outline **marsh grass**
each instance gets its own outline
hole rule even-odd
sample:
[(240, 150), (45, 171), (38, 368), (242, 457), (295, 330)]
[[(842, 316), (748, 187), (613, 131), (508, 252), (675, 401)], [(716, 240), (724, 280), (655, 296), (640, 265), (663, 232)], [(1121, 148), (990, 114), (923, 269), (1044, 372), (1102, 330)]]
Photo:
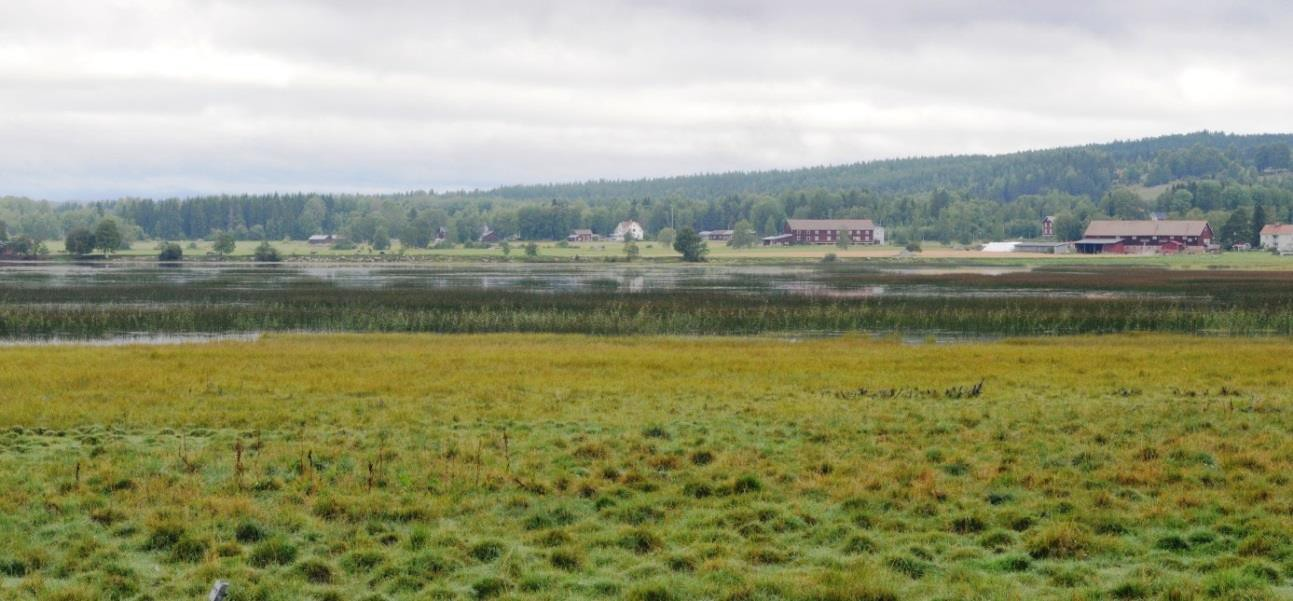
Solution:
[(1042, 271), (991, 276), (970, 274), (918, 275), (848, 268), (812, 274), (826, 290), (846, 291), (868, 286), (888, 286), (888, 295), (854, 298), (832, 294), (792, 294), (743, 285), (733, 290), (686, 289), (625, 292), (595, 286), (571, 291), (516, 289), (431, 288), (416, 278), (391, 276), (389, 281), (370, 287), (349, 287), (294, 272), (279, 274), (233, 269), (197, 282), (144, 271), (138, 283), (115, 277), (83, 284), (19, 273), (16, 285), (0, 288), (0, 338), (94, 338), (144, 333), (215, 333), (280, 331), (432, 332), (445, 333), (541, 332), (610, 335), (670, 334), (729, 335), (868, 331), (1003, 336), (1135, 332), (1204, 333), (1226, 335), (1293, 335), (1293, 272), (1184, 271), (1088, 268), (1080, 271)]
[[(0, 599), (197, 599), (216, 577), (233, 581), (234, 599), (840, 599), (1287, 599), (1293, 568), (1293, 374), (1286, 365), (1293, 343), (1163, 336), (1082, 337), (922, 347), (853, 338), (793, 343), (768, 340), (530, 336), (290, 335), (202, 346), (0, 348)], [(893, 389), (944, 390), (984, 382), (980, 396), (853, 396), (839, 391)]]

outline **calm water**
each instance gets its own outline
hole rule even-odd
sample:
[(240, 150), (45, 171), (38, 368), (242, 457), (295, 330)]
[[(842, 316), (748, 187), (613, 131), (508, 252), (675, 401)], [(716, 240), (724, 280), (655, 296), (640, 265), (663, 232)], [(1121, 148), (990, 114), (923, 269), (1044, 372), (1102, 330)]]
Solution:
[(178, 286), (230, 290), (270, 290), (308, 283), (355, 289), (390, 288), (408, 289), (517, 290), (560, 293), (596, 291), (624, 293), (690, 291), (801, 295), (837, 298), (865, 298), (883, 296), (1017, 297), (1058, 296), (1089, 298), (1128, 297), (1137, 293), (1024, 288), (941, 286), (916, 283), (868, 282), (867, 274), (908, 276), (962, 274), (997, 276), (1031, 271), (1028, 267), (973, 266), (920, 268), (908, 266), (734, 265), (571, 264), (481, 263), (400, 265), (282, 264), (273, 266), (200, 264), (176, 266), (118, 263), (91, 263), (85, 264), (0, 262), (0, 291), (7, 287), (49, 289), (55, 298), (60, 288), (133, 285)]
[[(346, 297), (362, 299), (364, 290), (389, 290), (405, 297), (425, 291), (431, 301), (438, 291), (485, 291), (502, 295), (521, 292), (556, 295), (589, 293), (634, 295), (644, 293), (706, 293), (710, 303), (716, 295), (731, 295), (733, 305), (755, 298), (804, 297), (848, 300), (922, 298), (978, 299), (1055, 297), (1098, 300), (1137, 297), (1207, 302), (1205, 297), (1173, 297), (1157, 292), (1125, 290), (1091, 290), (1080, 287), (1051, 288), (1018, 280), (1017, 274), (1030, 271), (1028, 267), (964, 266), (922, 268), (908, 264), (685, 265), (640, 263), (554, 264), (506, 263), (427, 263), (411, 265), (299, 264), (187, 264), (179, 266), (119, 262), (79, 264), (57, 263), (0, 263), (0, 307), (51, 309), (93, 315), (99, 308), (134, 308), (154, 315), (182, 307), (247, 306), (280, 302), (278, 291), (306, 293), (291, 298), (310, 298), (311, 291), (330, 289), (357, 292)], [(255, 337), (256, 332), (186, 332), (180, 335), (135, 332), (128, 327), (117, 331), (99, 332), (96, 344), (167, 344)], [(59, 337), (64, 330), (33, 322), (50, 333), (36, 344), (76, 343), (75, 337)], [(919, 332), (912, 341), (947, 341), (963, 338), (957, 332)], [(33, 340), (0, 338), (0, 345), (31, 344)], [(805, 329), (798, 332), (810, 336), (833, 334)], [(1053, 273), (1037, 281), (1056, 281)]]

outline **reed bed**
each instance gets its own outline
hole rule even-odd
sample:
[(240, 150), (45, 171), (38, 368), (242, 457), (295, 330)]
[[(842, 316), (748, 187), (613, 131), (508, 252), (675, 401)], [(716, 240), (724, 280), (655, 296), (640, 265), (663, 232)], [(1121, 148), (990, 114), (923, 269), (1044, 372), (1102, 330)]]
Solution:
[[(372, 288), (341, 287), (314, 280), (291, 280), (275, 286), (250, 287), (237, 280), (209, 282), (200, 285), (160, 283), (9, 287), (0, 291), (0, 338), (99, 337), (128, 333), (200, 333), (276, 331), (431, 332), (446, 333), (539, 332), (626, 335), (650, 334), (729, 335), (863, 331), (1001, 336), (1144, 332), (1195, 333), (1240, 336), (1293, 334), (1293, 283), (1283, 274), (1192, 273), (1167, 277), (1120, 274), (1107, 281), (1091, 276), (1027, 274), (983, 280), (988, 276), (839, 275), (833, 282), (844, 290), (860, 281), (888, 285), (886, 294), (865, 298), (796, 294), (765, 289), (648, 291), (632, 293), (598, 287), (576, 291), (498, 290), (412, 287), (398, 282)], [(1099, 291), (1108, 294), (1080, 295), (1075, 290)]]

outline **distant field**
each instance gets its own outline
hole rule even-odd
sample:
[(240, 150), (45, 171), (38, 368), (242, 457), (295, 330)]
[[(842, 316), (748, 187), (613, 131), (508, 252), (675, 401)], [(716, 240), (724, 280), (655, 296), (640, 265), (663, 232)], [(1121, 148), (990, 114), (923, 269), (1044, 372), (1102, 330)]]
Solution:
[(824, 600), (971, 599), (1288, 599), (1293, 568), (1293, 342), (1150, 336), (1089, 337), (916, 346), (852, 338), (813, 341), (555, 336), (342, 335), (269, 337), (261, 341), (178, 346), (6, 348), (0, 356), (0, 599), (198, 599), (217, 577), (232, 581), (233, 599), (753, 599)]
[[(1055, 255), (1028, 253), (990, 253), (928, 243), (914, 256), (905, 254), (899, 246), (852, 246), (845, 250), (832, 246), (790, 246), (735, 249), (720, 243), (709, 243), (710, 259), (717, 261), (796, 261), (819, 260), (831, 253), (840, 259), (892, 259), (901, 257), (909, 261), (984, 261), (1027, 264), (1097, 264), (1159, 266), (1175, 268), (1214, 268), (1293, 269), (1293, 257), (1282, 257), (1259, 251), (1175, 256), (1079, 255)], [(512, 242), (510, 254), (504, 254), (499, 245), (481, 249), (456, 248), (447, 250), (410, 248), (401, 252), (397, 241), (392, 249), (383, 253), (364, 247), (351, 250), (334, 250), (328, 247), (310, 245), (304, 241), (272, 242), (285, 257), (299, 259), (392, 261), (422, 258), (477, 260), (487, 259), (520, 261), (526, 259), (523, 242)], [(553, 242), (540, 242), (539, 248), (540, 259), (624, 259), (623, 244), (611, 242), (579, 243), (562, 248)], [(641, 259), (677, 259), (679, 255), (667, 245), (648, 241), (638, 243)], [(120, 257), (152, 258), (157, 255), (156, 242), (136, 242), (131, 249), (114, 253)], [(197, 248), (189, 248), (189, 242), (182, 243), (186, 259), (218, 259), (206, 240), (191, 243)], [(259, 242), (239, 241), (231, 258), (249, 259)], [(46, 243), (52, 253), (60, 254), (64, 252), (61, 240)]]

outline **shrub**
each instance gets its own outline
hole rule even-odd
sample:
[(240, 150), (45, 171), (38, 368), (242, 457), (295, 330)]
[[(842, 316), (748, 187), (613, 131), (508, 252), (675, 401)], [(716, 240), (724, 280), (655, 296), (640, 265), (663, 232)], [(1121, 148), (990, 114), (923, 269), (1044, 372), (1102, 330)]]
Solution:
[(281, 256), (278, 250), (266, 240), (256, 247), (253, 257), (256, 262), (281, 262)]
[(169, 262), (174, 262), (182, 260), (183, 254), (183, 249), (178, 243), (168, 242), (161, 247), (158, 257), (158, 261)]

